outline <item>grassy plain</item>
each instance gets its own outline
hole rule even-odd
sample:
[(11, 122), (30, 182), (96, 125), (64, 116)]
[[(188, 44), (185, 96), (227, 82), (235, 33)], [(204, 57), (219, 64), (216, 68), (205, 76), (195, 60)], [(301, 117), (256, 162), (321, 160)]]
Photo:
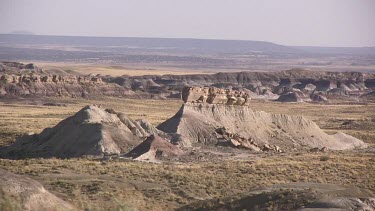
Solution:
[[(51, 72), (56, 71), (64, 71), (68, 73), (76, 73), (85, 75), (90, 74), (96, 74), (116, 76), (128, 75), (131, 76), (154, 75), (163, 75), (170, 74), (178, 75), (195, 74), (212, 73), (216, 72), (209, 69), (198, 69), (196, 70), (183, 68), (169, 67), (150, 65), (150, 67), (140, 66), (135, 64), (121, 65), (97, 64), (84, 63), (50, 62), (41, 61), (36, 63), (38, 67), (47, 70)], [(34, 63), (29, 61), (25, 61), (25, 63)]]
[[(116, 160), (105, 162), (98, 160), (84, 158), (78, 159), (37, 159), (15, 160), (0, 159), (0, 166), (12, 172), (29, 176), (39, 181), (49, 190), (65, 200), (82, 209), (100, 210), (104, 209), (143, 210), (170, 210), (199, 200), (233, 195), (249, 191), (254, 188), (276, 184), (295, 182), (311, 182), (345, 184), (350, 184), (375, 191), (375, 153), (368, 151), (350, 151), (344, 152), (311, 153), (307, 152), (291, 153), (271, 153), (257, 154), (252, 159), (240, 160), (227, 159), (234, 155), (229, 154), (221, 158), (187, 162), (168, 162), (159, 164), (135, 162), (127, 160)], [(183, 102), (176, 100), (156, 100), (107, 98), (99, 100), (82, 100), (66, 98), (50, 98), (42, 101), (67, 104), (67, 107), (42, 106), (40, 101), (34, 100), (0, 102), (0, 145), (4, 146), (13, 142), (16, 137), (26, 132), (40, 133), (45, 127), (51, 127), (63, 119), (73, 114), (87, 104), (99, 104), (106, 108), (111, 108), (126, 113), (133, 119), (144, 118), (156, 125), (175, 114)], [(303, 115), (315, 121), (325, 130), (329, 132), (340, 131), (346, 132), (364, 140), (372, 146), (375, 146), (375, 104), (358, 105), (346, 104), (323, 105), (306, 103), (292, 104), (271, 102), (253, 101), (250, 106), (254, 110), (295, 115)]]

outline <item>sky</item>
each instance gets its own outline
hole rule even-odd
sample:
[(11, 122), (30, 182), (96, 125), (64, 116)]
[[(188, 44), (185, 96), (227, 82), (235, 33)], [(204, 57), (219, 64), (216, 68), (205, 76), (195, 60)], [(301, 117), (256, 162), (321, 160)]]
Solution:
[(178, 38), (195, 38), (267, 41), (285, 45), (308, 46), (327, 46), (346, 47), (375, 46), (375, 0), (0, 0), (0, 33), (10, 33), (16, 31), (26, 31), (42, 35), (100, 36), (123, 37), (155, 37)]

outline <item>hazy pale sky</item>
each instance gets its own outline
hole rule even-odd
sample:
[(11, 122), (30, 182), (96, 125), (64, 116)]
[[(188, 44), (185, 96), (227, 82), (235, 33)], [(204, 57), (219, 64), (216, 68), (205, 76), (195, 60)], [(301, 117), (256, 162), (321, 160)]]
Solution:
[(21, 30), (46, 35), (116, 36), (121, 37), (162, 37), (185, 38), (234, 39), (268, 41), (286, 45), (333, 46), (375, 46), (375, 0), (0, 0), (0, 33), (7, 33)]

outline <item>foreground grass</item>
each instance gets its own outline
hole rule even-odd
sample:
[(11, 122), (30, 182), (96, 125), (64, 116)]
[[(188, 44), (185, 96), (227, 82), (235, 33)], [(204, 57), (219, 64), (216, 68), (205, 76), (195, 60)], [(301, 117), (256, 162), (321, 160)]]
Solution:
[[(45, 187), (80, 208), (99, 207), (103, 209), (108, 209), (123, 206), (145, 209), (172, 209), (199, 200), (233, 195), (269, 185), (296, 182), (307, 182), (332, 183), (346, 185), (350, 184), (375, 191), (375, 157), (374, 153), (346, 152), (332, 152), (328, 154), (314, 154), (310, 153), (298, 154), (287, 154), (261, 155), (260, 159), (249, 161), (226, 161), (191, 163), (172, 163), (156, 164), (127, 161), (113, 161), (104, 163), (99, 161), (84, 159), (71, 159), (67, 160), (55, 159), (0, 160), (0, 166), (14, 173), (27, 175), (43, 183)], [(323, 160), (322, 157), (329, 157)]]
[[(152, 67), (146, 68), (144, 66), (130, 65), (123, 66), (121, 65), (110, 65), (88, 64), (83, 63), (79, 64), (78, 63), (56, 62), (41, 62), (43, 61), (37, 63), (38, 67), (47, 70), (55, 70), (53, 69), (62, 70), (68, 72), (73, 72), (85, 75), (92, 74), (96, 74), (116, 76), (128, 75), (131, 76), (156, 75), (162, 75), (171, 74), (175, 75), (198, 74), (204, 74), (215, 73), (215, 71), (207, 69), (208, 70), (188, 70), (185, 68), (177, 68), (175, 67), (171, 68), (152, 65)], [(32, 63), (36, 61), (30, 61)]]

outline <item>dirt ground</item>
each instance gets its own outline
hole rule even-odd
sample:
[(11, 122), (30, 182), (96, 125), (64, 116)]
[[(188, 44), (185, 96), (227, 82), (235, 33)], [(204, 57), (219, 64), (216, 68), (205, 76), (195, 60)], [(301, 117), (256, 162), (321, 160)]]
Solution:
[[(308, 182), (349, 184), (375, 191), (375, 153), (370, 150), (316, 153), (305, 152), (291, 153), (272, 153), (250, 154), (243, 150), (231, 151), (221, 153), (208, 149), (191, 156), (196, 159), (184, 159), (156, 164), (117, 159), (110, 161), (104, 161), (86, 158), (76, 159), (37, 159), (15, 160), (0, 159), (0, 166), (12, 172), (28, 176), (40, 182), (51, 192), (81, 209), (98, 210), (110, 209), (117, 210), (171, 210), (200, 200), (233, 195), (249, 191), (254, 188), (293, 182)], [(157, 125), (176, 113), (181, 105), (181, 101), (173, 100), (118, 99), (111, 98), (92, 100), (82, 100), (67, 98), (52, 98), (48, 99), (0, 101), (0, 146), (11, 144), (18, 135), (31, 132), (39, 133), (46, 127), (51, 127), (63, 119), (73, 114), (88, 104), (99, 104), (106, 108), (111, 108), (127, 114), (134, 119), (144, 118)], [(333, 104), (325, 105), (305, 103), (295, 104), (258, 101), (252, 101), (250, 107), (255, 110), (294, 115), (303, 115), (313, 120), (326, 131), (330, 133), (341, 131), (361, 139), (370, 144), (370, 148), (375, 147), (375, 104)], [(41, 106), (46, 102), (56, 102), (67, 106)]]
[[(195, 74), (211, 74), (216, 72), (209, 69), (197, 70), (188, 70), (183, 68), (169, 67), (160, 67), (153, 65), (151, 65), (148, 67), (133, 64), (123, 65), (96, 64), (82, 63), (53, 62), (37, 61), (38, 67), (39, 67), (50, 72), (59, 71), (59, 72), (64, 71), (68, 73), (75, 73), (87, 75), (88, 74), (96, 74), (116, 76), (128, 75), (130, 76), (155, 75), (161, 75), (172, 74), (176, 75)], [(25, 61), (25, 63), (32, 63), (36, 61)]]

